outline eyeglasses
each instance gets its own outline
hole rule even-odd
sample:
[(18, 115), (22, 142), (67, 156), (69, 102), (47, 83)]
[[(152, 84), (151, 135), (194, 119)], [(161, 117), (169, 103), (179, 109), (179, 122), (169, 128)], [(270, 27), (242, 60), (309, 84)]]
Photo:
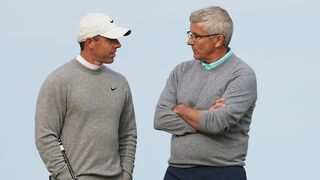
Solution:
[(204, 35), (200, 35), (190, 32), (192, 31), (187, 31), (188, 38), (193, 40), (197, 40), (203, 38), (213, 36), (218, 35), (220, 34), (214, 34)]

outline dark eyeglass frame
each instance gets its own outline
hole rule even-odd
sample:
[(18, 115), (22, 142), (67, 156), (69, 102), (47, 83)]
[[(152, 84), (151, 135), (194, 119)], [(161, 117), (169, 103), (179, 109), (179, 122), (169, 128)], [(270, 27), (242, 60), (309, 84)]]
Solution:
[(189, 39), (197, 40), (202, 38), (211, 37), (209, 36), (221, 35), (216, 33), (214, 34), (204, 35), (200, 35), (190, 32), (192, 31), (187, 31), (187, 35)]

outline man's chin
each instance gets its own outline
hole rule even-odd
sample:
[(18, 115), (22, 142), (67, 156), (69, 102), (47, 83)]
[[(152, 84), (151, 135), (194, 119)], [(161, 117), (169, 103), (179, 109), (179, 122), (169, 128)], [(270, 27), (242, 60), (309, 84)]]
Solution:
[(193, 56), (195, 60), (200, 60), (200, 58), (198, 56), (194, 55)]
[(105, 60), (104, 59), (103, 64), (111, 64), (115, 61), (113, 59), (111, 60)]
[(113, 60), (106, 62), (106, 64), (111, 64), (115, 61)]

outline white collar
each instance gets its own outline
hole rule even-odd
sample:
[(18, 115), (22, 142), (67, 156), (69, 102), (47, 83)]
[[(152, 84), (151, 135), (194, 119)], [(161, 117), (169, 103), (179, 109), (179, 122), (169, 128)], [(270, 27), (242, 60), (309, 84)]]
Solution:
[(77, 62), (78, 61), (84, 66), (92, 70), (96, 70), (100, 68), (102, 65), (98, 66), (99, 65), (95, 65), (90, 63), (86, 60), (80, 55), (79, 54), (76, 58)]

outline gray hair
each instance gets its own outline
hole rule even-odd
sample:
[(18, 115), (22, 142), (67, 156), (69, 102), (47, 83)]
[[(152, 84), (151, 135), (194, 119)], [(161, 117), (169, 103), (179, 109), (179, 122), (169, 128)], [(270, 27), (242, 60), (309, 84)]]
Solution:
[(194, 23), (203, 22), (204, 24), (204, 30), (209, 34), (219, 34), (223, 35), (225, 40), (224, 43), (227, 47), (228, 46), (231, 40), (233, 31), (233, 24), (232, 20), (227, 11), (217, 6), (208, 6), (210, 7), (203, 8), (199, 10), (197, 10), (191, 13), (190, 18), (190, 22)]

